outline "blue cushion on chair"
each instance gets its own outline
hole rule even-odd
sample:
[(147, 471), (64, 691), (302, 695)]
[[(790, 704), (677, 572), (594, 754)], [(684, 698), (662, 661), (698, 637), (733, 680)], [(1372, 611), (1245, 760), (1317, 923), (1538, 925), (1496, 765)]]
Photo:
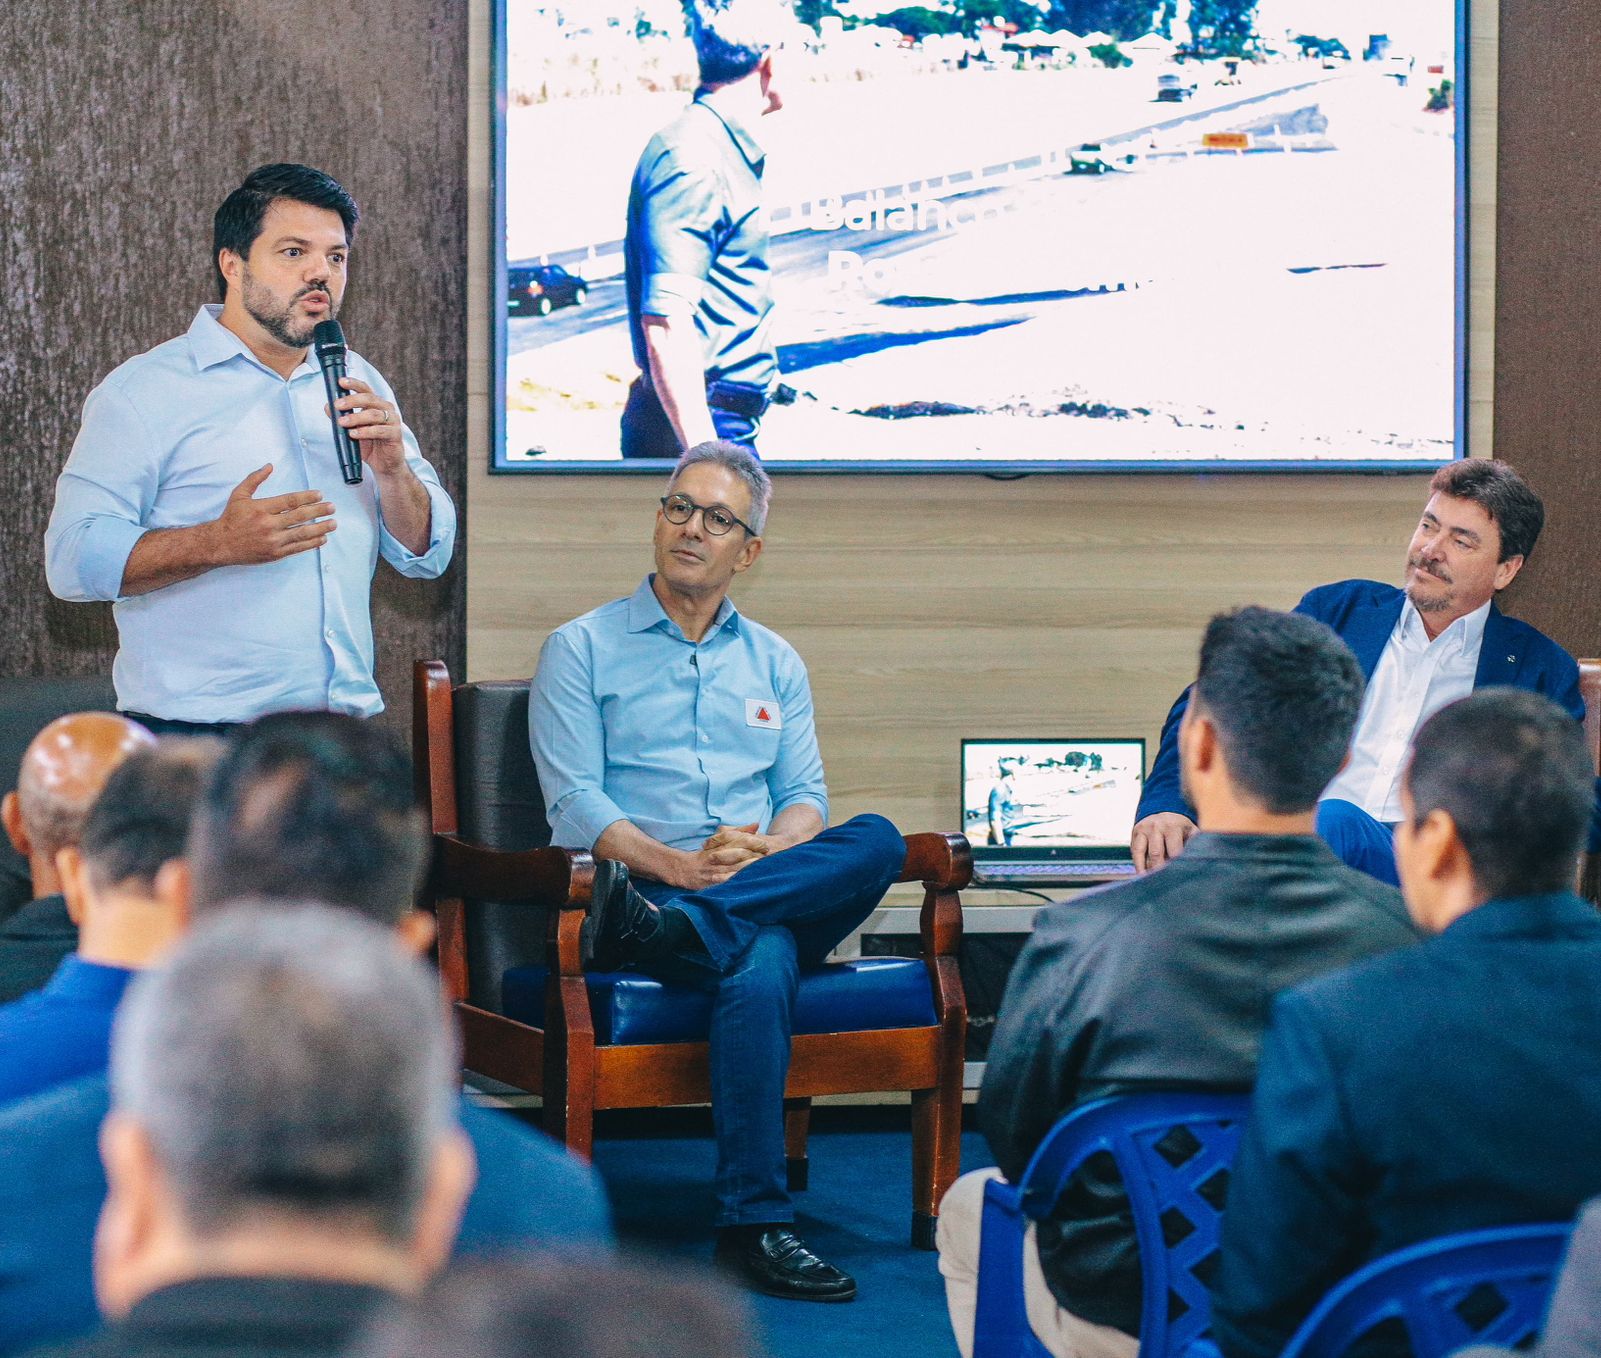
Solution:
[[(937, 1022), (928, 972), (921, 959), (873, 958), (826, 964), (800, 975), (792, 1032), (802, 1034), (932, 1026)], [(712, 995), (688, 987), (668, 985), (638, 972), (594, 973), (586, 976), (597, 1043), (623, 1045), (706, 1040), (709, 1031)], [(544, 965), (507, 969), (501, 982), (505, 1015), (534, 1027), (545, 1028), (545, 989), (548, 973)]]

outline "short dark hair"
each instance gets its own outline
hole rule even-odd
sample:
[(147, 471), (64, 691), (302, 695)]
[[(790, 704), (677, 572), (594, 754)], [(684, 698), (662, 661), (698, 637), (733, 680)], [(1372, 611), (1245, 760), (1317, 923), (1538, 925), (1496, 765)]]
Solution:
[(274, 200), (287, 199), (336, 212), (343, 222), (347, 243), (353, 243), (360, 212), (353, 198), (332, 176), (299, 163), (275, 163), (256, 168), (224, 200), (215, 213), (212, 259), (220, 297), (226, 298), (226, 281), (217, 258), (224, 248), (244, 258), (262, 230), (263, 219)]
[(400, 744), (377, 724), (347, 715), (324, 712), (295, 712), (267, 715), (239, 731), (206, 786), (187, 846), (196, 911), (246, 897), (279, 900), (311, 900), (355, 909), (380, 922), (393, 926), (411, 907), (429, 845), (424, 819), (412, 793), (409, 759)]
[(1310, 617), (1252, 606), (1213, 617), (1204, 634), (1193, 700), (1216, 725), (1229, 771), (1237, 789), (1277, 815), (1311, 810), (1346, 756), (1362, 701), (1365, 680), (1354, 653), (1328, 626)]
[(391, 931), (346, 911), (308, 903), (244, 902), (206, 917), (166, 960), (133, 983), (114, 1020), (110, 1065), (113, 1103), (145, 1129), (187, 1225), (204, 1239), (252, 1225), (261, 1212), (294, 1214), (309, 1231), (361, 1222), (390, 1242), (404, 1243), (416, 1225), (436, 1147), (457, 1128), (453, 1041), (439, 1005), (437, 980)]
[(780, 29), (787, 10), (775, 0), (683, 0), (690, 36), (696, 50), (700, 81), (703, 86), (713, 87), (744, 78), (755, 71), (764, 57), (781, 35)]
[(1501, 537), (1500, 562), (1518, 556), (1528, 559), (1544, 526), (1543, 502), (1518, 472), (1505, 462), (1497, 459), (1464, 459), (1449, 464), (1435, 473), (1430, 484), (1431, 491), (1470, 501), (1480, 506), (1497, 526)]
[[(471, 1354), (478, 1358), (629, 1358), (647, 1352), (660, 1358), (755, 1358), (762, 1353), (742, 1299), (711, 1277), (597, 1257), (555, 1257), (472, 1261), (453, 1268), (416, 1299), (399, 1302), (378, 1317), (362, 1340), (350, 1350), (351, 1358), (432, 1358), (440, 1354)], [(607, 1304), (606, 1298), (627, 1297), (627, 1306)]]
[(1595, 773), (1579, 722), (1542, 694), (1508, 688), (1492, 688), (1475, 693), (1436, 712), (1418, 731), (1404, 782), (1412, 798), (1414, 826), (1438, 808), (1450, 814), (1467, 853), (1478, 888), (1490, 897), (1572, 890), (1580, 850), (1584, 846), (1595, 798)]
[(134, 753), (111, 776), (90, 809), (79, 844), (91, 879), (101, 889), (134, 882), (150, 888), (162, 864), (182, 856), (203, 783), (224, 748), (220, 739), (165, 738), (153, 748)]

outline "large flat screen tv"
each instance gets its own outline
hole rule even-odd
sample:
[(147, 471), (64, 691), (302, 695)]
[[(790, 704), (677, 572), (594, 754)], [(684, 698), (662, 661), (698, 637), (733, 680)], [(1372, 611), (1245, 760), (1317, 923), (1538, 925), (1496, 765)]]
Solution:
[[(732, 387), (734, 409), (768, 398), (755, 447), (773, 469), (848, 471), (1418, 470), (1464, 455), (1466, 339), (1465, 0), (830, 0), (780, 0), (786, 36), (771, 67), (784, 107), (730, 126), (721, 145), (693, 133), (664, 199), (658, 174), (630, 223), (630, 191), (643, 155), (697, 98), (698, 66), (682, 0), (496, 0), (495, 471), (661, 471), (662, 461), (624, 456), (623, 412), (641, 372), (627, 275), (674, 268), (653, 232), (700, 232), (733, 281), (693, 281), (674, 332), (725, 354), (769, 345), (771, 378)], [(764, 270), (771, 310), (745, 313), (754, 271)], [(733, 154), (760, 162), (743, 180), (704, 162)]]

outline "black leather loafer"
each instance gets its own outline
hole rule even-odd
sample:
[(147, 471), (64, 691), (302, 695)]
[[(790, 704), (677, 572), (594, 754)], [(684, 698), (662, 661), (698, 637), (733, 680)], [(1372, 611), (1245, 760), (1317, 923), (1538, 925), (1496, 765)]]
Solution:
[(613, 860), (601, 859), (596, 864), (589, 909), (580, 931), (581, 960), (585, 970), (601, 972), (613, 971), (636, 958), (661, 929), (660, 918), (654, 907), (630, 885), (627, 866)]
[(725, 1228), (719, 1235), (716, 1260), (758, 1290), (769, 1295), (798, 1300), (841, 1302), (855, 1299), (857, 1288), (854, 1278), (816, 1256), (787, 1224)]

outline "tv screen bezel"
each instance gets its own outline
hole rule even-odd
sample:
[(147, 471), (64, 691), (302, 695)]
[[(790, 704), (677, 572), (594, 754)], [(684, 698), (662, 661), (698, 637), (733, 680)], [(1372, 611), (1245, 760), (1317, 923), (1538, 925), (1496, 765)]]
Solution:
[[(968, 475), (1010, 480), (1032, 475), (1171, 475), (1175, 474), (1400, 475), (1427, 473), (1468, 456), (1469, 288), (1469, 216), (1470, 0), (1455, 0), (1454, 203), (1453, 450), (1450, 459), (1359, 459), (1332, 461), (1297, 459), (1155, 459), (1137, 462), (1120, 460), (886, 459), (771, 460), (765, 464), (773, 473), (813, 475)], [(492, 403), (489, 473), (496, 476), (661, 475), (673, 465), (669, 459), (507, 461), (507, 319), (506, 192), (508, 72), (507, 7), (516, 0), (491, 0), (492, 218), (489, 307), (492, 325), (490, 399)]]

